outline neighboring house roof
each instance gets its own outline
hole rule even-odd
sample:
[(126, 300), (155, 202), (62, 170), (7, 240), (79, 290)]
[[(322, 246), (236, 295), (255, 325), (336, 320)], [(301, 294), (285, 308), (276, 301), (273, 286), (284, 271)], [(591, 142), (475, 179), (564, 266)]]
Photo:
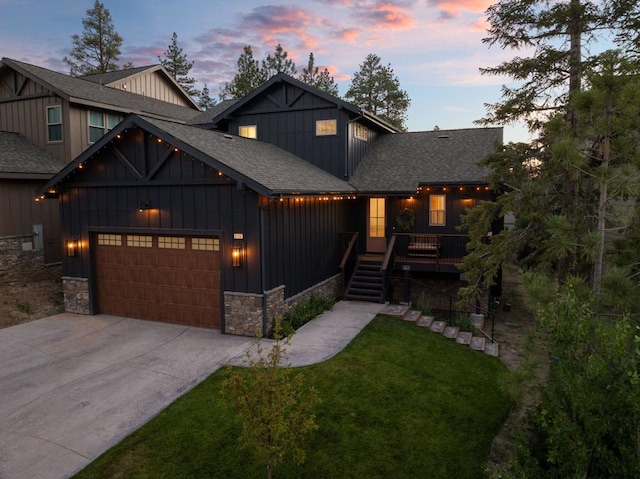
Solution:
[(53, 92), (69, 101), (91, 107), (103, 108), (128, 113), (135, 113), (164, 118), (169, 118), (185, 122), (199, 114), (198, 109), (185, 107), (98, 84), (81, 78), (77, 78), (11, 59), (3, 58), (0, 64), (0, 68), (9, 67), (42, 84)]
[(157, 70), (160, 65), (150, 65), (148, 66), (144, 66), (112, 71), (108, 72), (81, 76), (79, 78), (103, 85), (108, 85), (139, 74)]
[(118, 83), (132, 78), (144, 74), (159, 72), (173, 85), (176, 90), (180, 91), (185, 100), (189, 101), (193, 106), (199, 109), (198, 105), (193, 99), (177, 81), (171, 75), (161, 64), (130, 68), (122, 70), (117, 70), (100, 74), (86, 75), (79, 78), (107, 86), (114, 86)]
[(115, 137), (126, 129), (136, 126), (164, 140), (207, 165), (220, 171), (231, 178), (266, 196), (292, 195), (299, 194), (313, 195), (334, 194), (353, 194), (356, 190), (348, 183), (339, 179), (296, 156), (272, 144), (223, 133), (154, 118), (131, 115), (108, 133), (50, 180), (40, 191), (44, 191), (56, 185), (75, 169), (78, 163), (86, 161)]
[(202, 112), (187, 122), (187, 123), (191, 125), (206, 126), (212, 126), (212, 119), (218, 116), (223, 112), (235, 104), (240, 100), (236, 99), (227, 99), (229, 100), (224, 100), (217, 104)]
[(421, 184), (467, 184), (482, 183), (487, 171), (476, 165), (482, 158), (495, 150), (497, 144), (501, 144), (503, 140), (503, 128), (478, 128), (474, 129), (444, 130), (385, 135), (378, 139), (362, 161), (350, 182), (361, 192), (396, 193), (414, 193)]
[(257, 96), (261, 95), (274, 84), (280, 82), (286, 82), (320, 97), (329, 102), (335, 104), (338, 108), (346, 110), (350, 112), (355, 116), (359, 116), (372, 123), (391, 133), (398, 132), (397, 128), (371, 113), (339, 98), (296, 79), (283, 73), (278, 73), (265, 82), (260, 86), (212, 119), (211, 123), (215, 125), (219, 122), (228, 118)]
[(36, 146), (20, 134), (0, 131), (0, 178), (37, 178), (48, 179), (58, 172), (67, 164), (57, 158)]

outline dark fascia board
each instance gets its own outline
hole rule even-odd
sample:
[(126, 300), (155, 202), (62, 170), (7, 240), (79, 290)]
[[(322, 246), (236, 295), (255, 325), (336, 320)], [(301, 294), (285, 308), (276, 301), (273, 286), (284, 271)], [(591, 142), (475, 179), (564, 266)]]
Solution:
[(228, 119), (238, 110), (276, 83), (282, 82), (286, 82), (317, 96), (322, 98), (327, 101), (336, 105), (336, 107), (349, 111), (355, 115), (359, 115), (380, 126), (391, 132), (397, 132), (398, 130), (374, 115), (352, 104), (330, 94), (298, 80), (286, 74), (280, 72), (272, 77), (236, 103), (225, 110), (211, 120), (211, 124), (217, 125), (221, 121)]
[(467, 186), (487, 186), (490, 184), (486, 181), (477, 180), (479, 181), (470, 181), (448, 182), (419, 182), (418, 185), (420, 187), (428, 187), (432, 186), (437, 187), (444, 187)]
[(27, 180), (47, 180), (52, 178), (53, 174), (43, 173), (14, 173), (0, 172), (0, 179), (4, 179)]
[(25, 70), (19, 65), (7, 58), (3, 58), (1, 61), (2, 67), (7, 66), (7, 67), (16, 71), (35, 82), (42, 85), (51, 92), (55, 93), (58, 96), (68, 101), (70, 100), (70, 96), (61, 90), (52, 86), (41, 78), (33, 75), (29, 72)]
[(137, 127), (163, 140), (207, 165), (221, 172), (234, 180), (239, 184), (243, 184), (254, 191), (264, 196), (273, 196), (274, 192), (266, 188), (252, 179), (240, 174), (231, 168), (219, 162), (188, 144), (176, 138), (146, 121), (138, 115), (131, 114), (117, 126), (81, 154), (35, 192), (37, 198), (46, 195), (49, 190), (56, 189), (57, 185), (77, 168), (80, 163), (84, 163), (101, 149), (106, 146), (119, 134), (130, 128)]

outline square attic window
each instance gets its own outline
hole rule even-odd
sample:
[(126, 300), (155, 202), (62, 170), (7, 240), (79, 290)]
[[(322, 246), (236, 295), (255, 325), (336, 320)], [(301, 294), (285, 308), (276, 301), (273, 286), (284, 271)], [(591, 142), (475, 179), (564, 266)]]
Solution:
[(337, 120), (333, 119), (334, 120), (320, 120), (316, 121), (316, 136), (322, 136), (337, 135)]

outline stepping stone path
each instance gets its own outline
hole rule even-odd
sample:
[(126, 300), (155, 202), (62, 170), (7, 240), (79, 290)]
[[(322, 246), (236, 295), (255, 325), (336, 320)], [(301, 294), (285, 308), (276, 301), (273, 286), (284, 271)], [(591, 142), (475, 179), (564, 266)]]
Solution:
[(433, 332), (441, 334), (450, 339), (454, 339), (456, 343), (484, 353), (488, 355), (498, 357), (499, 353), (499, 344), (488, 341), (484, 336), (473, 336), (471, 332), (465, 331), (460, 331), (458, 327), (454, 326), (448, 326), (445, 321), (436, 320), (431, 316), (423, 315), (418, 311), (410, 309), (410, 307), (405, 305), (395, 305), (387, 304), (380, 313), (391, 316), (397, 317), (409, 322), (415, 322), (417, 326), (428, 329)]

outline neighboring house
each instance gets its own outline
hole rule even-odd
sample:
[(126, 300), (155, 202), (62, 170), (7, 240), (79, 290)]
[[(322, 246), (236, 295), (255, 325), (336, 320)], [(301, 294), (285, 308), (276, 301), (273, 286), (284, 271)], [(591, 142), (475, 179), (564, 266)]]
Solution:
[[(30, 156), (29, 172), (31, 183), (23, 182), (22, 187), (36, 189), (55, 173), (50, 166), (52, 157), (66, 165), (93, 144), (131, 112), (184, 122), (201, 114), (195, 103), (167, 73), (161, 66), (139, 68), (93, 76), (92, 81), (63, 74), (4, 57), (0, 62), (0, 133), (15, 133), (21, 135), (21, 140)], [(5, 258), (18, 247), (28, 248), (26, 235), (32, 230), (24, 225), (41, 224), (44, 230), (32, 235), (31, 246), (36, 249), (44, 245), (44, 259), (48, 264), (61, 261), (61, 242), (57, 207), (46, 214), (47, 222), (41, 216), (42, 206), (34, 206), (32, 196), (17, 193), (4, 182), (0, 186), (0, 197), (12, 199), (2, 205), (11, 205), (11, 216), (20, 211), (20, 222), (0, 223), (1, 257)], [(10, 236), (21, 238), (9, 240)]]
[[(455, 263), (463, 257), (466, 238), (456, 230), (459, 215), (469, 206), (492, 195), (475, 163), (502, 141), (502, 129), (474, 129), (402, 134), (370, 113), (280, 73), (240, 101), (230, 102), (190, 119), (192, 125), (138, 114), (130, 115), (50, 180), (40, 191), (42, 198), (57, 197), (60, 201), (64, 239), (68, 251), (63, 264), (66, 309), (85, 314), (106, 313), (219, 328), (226, 333), (254, 335), (257, 329), (266, 332), (276, 317), (309, 292), (379, 301), (386, 299), (388, 278), (394, 271), (431, 273), (460, 279)], [(350, 256), (356, 260), (355, 273), (342, 277)]]
[(29, 265), (60, 262), (62, 247), (60, 237), (60, 227), (57, 202), (53, 200), (34, 201), (34, 192), (63, 167), (65, 163), (32, 144), (22, 135), (0, 131), (0, 206), (0, 259), (0, 273), (16, 267), (30, 270)]

